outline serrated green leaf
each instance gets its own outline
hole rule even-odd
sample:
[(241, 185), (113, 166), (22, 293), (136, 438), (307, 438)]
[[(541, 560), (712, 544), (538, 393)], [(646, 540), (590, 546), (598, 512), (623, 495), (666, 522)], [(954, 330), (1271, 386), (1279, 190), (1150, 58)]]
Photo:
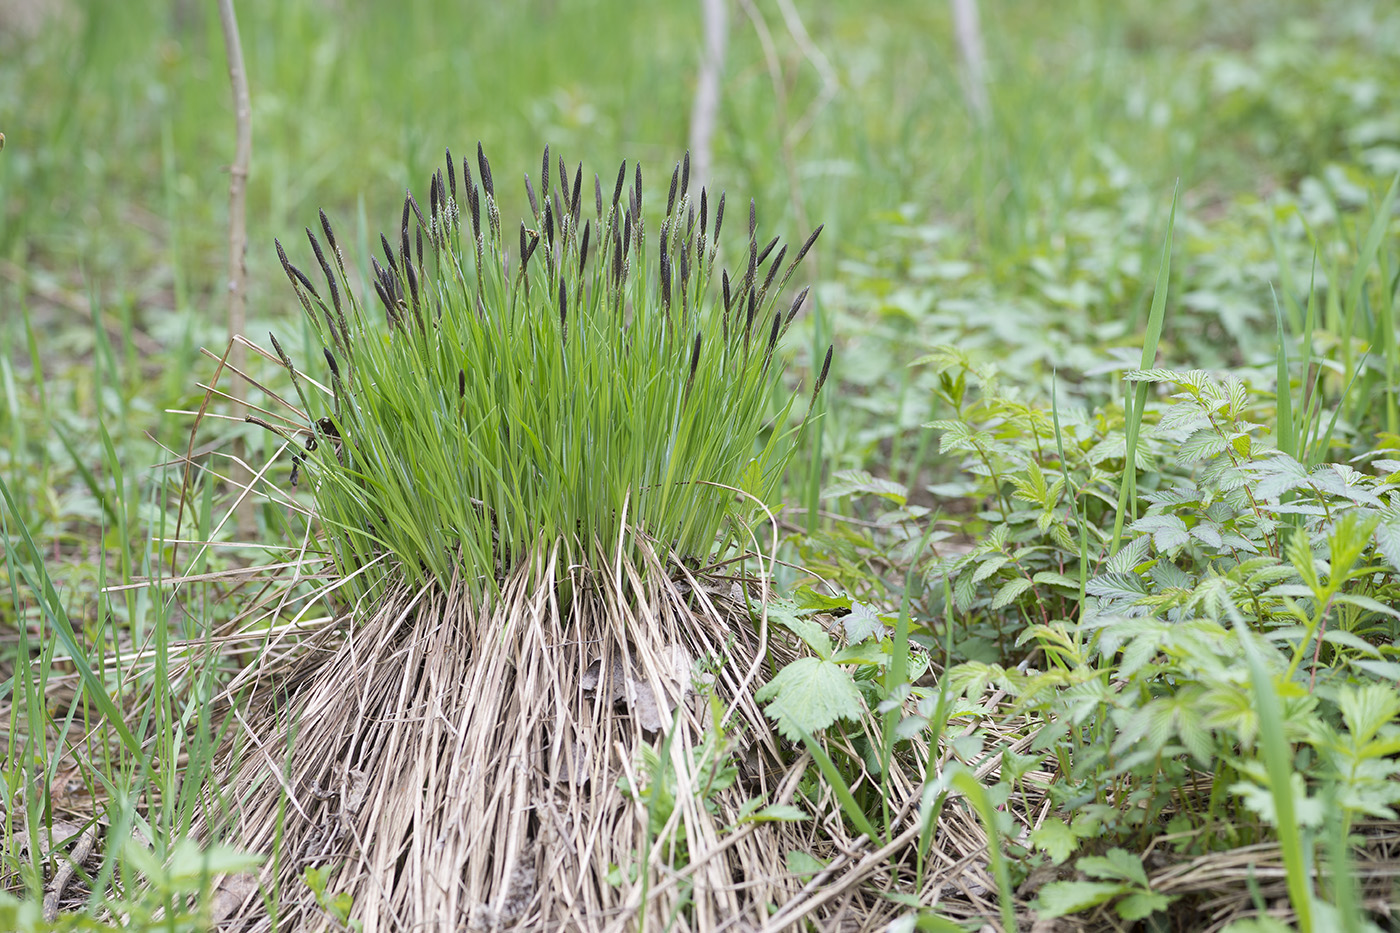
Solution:
[(799, 850), (791, 850), (786, 855), (786, 865), (788, 872), (798, 878), (810, 878), (826, 868), (826, 863), (807, 853)]
[(1048, 818), (1036, 829), (1031, 834), (1030, 838), (1035, 847), (1049, 855), (1055, 865), (1065, 862), (1078, 846), (1079, 840), (1064, 821), (1054, 818)]
[(1091, 856), (1079, 859), (1076, 865), (1078, 869), (1091, 877), (1102, 879), (1116, 879), (1130, 882), (1145, 889), (1149, 884), (1139, 856), (1133, 854), (1124, 849), (1116, 847), (1107, 851), (1104, 856)]
[(1023, 577), (1018, 577), (1007, 582), (999, 589), (993, 598), (991, 605), (991, 609), (1000, 609), (1010, 604), (1031, 588), (1033, 584), (1031, 580)]
[(767, 610), (770, 622), (782, 626), (795, 634), (821, 658), (830, 658), (833, 649), (830, 637), (819, 622), (805, 617), (792, 601), (784, 599), (768, 603)]
[(1072, 881), (1059, 881), (1046, 884), (1039, 892), (1036, 903), (1038, 913), (1041, 918), (1050, 919), (1084, 911), (1108, 902), (1130, 890), (1126, 884), (1111, 882)]
[(832, 661), (809, 657), (800, 658), (784, 667), (774, 678), (758, 690), (755, 697), (758, 702), (767, 704), (765, 711), (775, 722), (780, 733), (790, 740), (799, 741), (803, 732), (814, 733), (828, 727), (838, 719), (858, 719), (863, 711), (860, 693), (847, 670)]
[(907, 498), (907, 489), (904, 485), (892, 480), (876, 477), (864, 470), (854, 469), (836, 472), (833, 476), (831, 484), (821, 492), (821, 498), (826, 499), (838, 498), (854, 494), (874, 494), (903, 505)]
[(1115, 910), (1122, 919), (1132, 921), (1144, 919), (1153, 914), (1164, 910), (1171, 904), (1172, 898), (1152, 892), (1145, 891), (1129, 894), (1113, 906)]
[(800, 822), (810, 818), (809, 814), (800, 807), (790, 804), (773, 804), (754, 813), (747, 818), (747, 822)]

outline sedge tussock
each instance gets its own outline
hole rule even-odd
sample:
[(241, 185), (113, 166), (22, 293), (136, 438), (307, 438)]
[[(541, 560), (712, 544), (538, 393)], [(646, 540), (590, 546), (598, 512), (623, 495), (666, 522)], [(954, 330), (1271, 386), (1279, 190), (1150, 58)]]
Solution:
[[(278, 243), (278, 256), (316, 342), (295, 353), (276, 338), (266, 356), (285, 371), (292, 390), (277, 397), (292, 415), (258, 418), (287, 448), (316, 549), (331, 563), (337, 619), (290, 647), (296, 631), (274, 625), (281, 643), (233, 678), (234, 727), (219, 764), (225, 783), (202, 829), (266, 856), (260, 887), (276, 894), (276, 918), (249, 897), (236, 918), (249, 929), (329, 930), (339, 923), (303, 880), (309, 868), (331, 870), (327, 895), (348, 895), (349, 915), (368, 929), (758, 930), (803, 887), (783, 860), (811, 831), (796, 822), (751, 820), (757, 807), (792, 803), (798, 788), (753, 691), (791, 651), (768, 638), (766, 575), (706, 573), (756, 549), (753, 529), (805, 427), (800, 404), (814, 401), (825, 371), (811, 389), (785, 390), (777, 344), (786, 303), (756, 281), (752, 248), (743, 282), (747, 327), (727, 327), (704, 235), (705, 192), (698, 243), (687, 166), (679, 165), (654, 236), (643, 213), (641, 168), (620, 169), (609, 212), (595, 184), (596, 219), (580, 223), (581, 173), (543, 157), (538, 190), (525, 175), (532, 218), (505, 235), (488, 160), (478, 145), (476, 172), (463, 160), (461, 206), (455, 162), (433, 176), (426, 214), (410, 192), (404, 199), (397, 241), (382, 235), (369, 289), (353, 287), (329, 219), (319, 218), (331, 256), (308, 227), (320, 289)], [(750, 340), (755, 315), (769, 332)]]

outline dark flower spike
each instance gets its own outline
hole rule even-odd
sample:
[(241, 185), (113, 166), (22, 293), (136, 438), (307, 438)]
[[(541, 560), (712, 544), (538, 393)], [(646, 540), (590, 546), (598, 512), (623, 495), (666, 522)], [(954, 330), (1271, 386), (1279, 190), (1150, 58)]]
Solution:
[(548, 245), (552, 250), (554, 242), (554, 227), (551, 202), (547, 199), (544, 206), (543, 221), (543, 228)]
[(615, 286), (621, 284), (623, 259), (623, 241), (621, 233), (617, 225), (613, 225), (612, 276)]
[[(327, 282), (336, 318), (330, 322), (335, 341), (345, 347), (348, 353), (351, 345), (348, 325), (342, 309), (339, 291), (335, 277), (324, 255), (320, 243), (308, 226), (305, 231), (319, 265)], [(330, 314), (327, 309), (326, 314), (329, 320)]]
[(688, 249), (683, 249), (680, 255), (679, 263), (680, 279), (679, 277), (682, 311), (682, 316), (688, 314), (688, 291), (689, 269), (689, 254)]
[[(381, 278), (375, 278), (373, 282), (375, 290), (385, 308), (387, 322), (391, 328), (399, 323), (396, 304), (391, 295), (387, 290)], [(385, 271), (378, 265), (377, 260), (372, 260), (373, 265), (381, 272)]]
[(688, 399), (695, 376), (697, 371), (701, 345), (701, 334), (697, 333), (693, 343), (688, 376), (683, 394), (683, 400)]
[(807, 297), (810, 287), (808, 286), (803, 288), (793, 301), (788, 312), (785, 316), (784, 320), (783, 331), (785, 332), (800, 310)]
[(545, 145), (543, 152), (541, 170), (541, 192), (547, 199), (550, 188), (550, 155), (549, 146)]
[(458, 386), (459, 392), (459, 398), (465, 397), (465, 374), (464, 370), (459, 368)]
[(679, 162), (673, 170), (673, 174), (671, 179), (668, 193), (667, 204), (665, 215), (669, 217), (673, 213), (679, 183), (680, 167)]
[(468, 190), (473, 231), (473, 237), (479, 239), (481, 234), (480, 225), (480, 201), (478, 188), (473, 184)]
[(761, 291), (762, 295), (766, 295), (782, 263), (783, 258), (787, 250), (787, 246), (785, 244), (779, 251), (777, 255), (774, 259), (766, 275)]
[(331, 225), (324, 209), (319, 211), (320, 222), (333, 256), (336, 261), (336, 265), (342, 276), (345, 275), (343, 260)]
[(478, 164), (481, 181), (481, 187), (489, 198), (494, 199), (494, 189), (489, 164), (485, 155), (481, 144), (479, 141), (477, 152)]
[(424, 269), (423, 233), (424, 227), (420, 224), (416, 229), (416, 256), (419, 269)]
[(727, 270), (722, 270), (722, 293), (724, 310), (726, 314), (730, 311), (732, 303), (731, 296), (730, 282)]
[(749, 216), (749, 235), (751, 240), (754, 239), (756, 231), (756, 202), (751, 198)]
[(829, 369), (831, 364), (834, 345), (829, 345), (821, 371), (814, 388), (812, 396), (812, 404), (814, 404), (817, 397), (823, 387), (829, 373)]
[(725, 193), (722, 189), (716, 208), (714, 229), (712, 239), (712, 250), (716, 249), (718, 245), (724, 213), (725, 205)]
[(775, 312), (770, 330), (770, 334), (766, 348), (763, 365), (763, 370), (766, 372), (770, 364), (779, 335), (782, 318), (781, 312)]
[(634, 185), (635, 199), (635, 213), (639, 218), (642, 204), (642, 194), (643, 190), (642, 175), (640, 163), (636, 163), (634, 167), (635, 169), (635, 181)]
[(393, 252), (384, 234), (381, 232), (381, 242), (384, 254), (389, 268), (396, 277), (399, 273), (398, 266)]
[(320, 243), (311, 229), (308, 227), (304, 228), (316, 259), (328, 284), (334, 309), (339, 315), (341, 311), (340, 298), (335, 278), (323, 253)]
[(671, 271), (664, 233), (659, 242), (659, 274), (661, 299), (663, 308), (669, 311), (671, 300)]
[(539, 218), (539, 209), (536, 194), (531, 184), (528, 173), (524, 173), (524, 182), (531, 211), (533, 216), (537, 219)]
[(428, 216), (431, 221), (435, 221), (438, 214), (438, 173), (435, 173), (430, 179), (430, 208)]
[(626, 163), (625, 159), (620, 166), (611, 203), (613, 207), (617, 207), (626, 177)]
[(572, 193), (570, 200), (570, 212), (575, 228), (579, 222), (582, 170), (582, 162), (580, 162), (577, 168), (575, 175)]
[[(275, 239), (275, 245), (280, 260), (286, 273), (293, 281), (294, 285), (298, 283), (313, 296), (319, 299), (319, 295), (310, 280), (294, 265), (287, 259), (285, 252), (279, 241)], [(304, 296), (302, 304), (306, 304)]]
[(446, 159), (448, 191), (452, 202), (458, 201), (458, 192), (454, 162), (450, 150), (450, 146), (445, 149)]
[(584, 229), (582, 234), (579, 257), (578, 274), (581, 280), (585, 272), (588, 255), (589, 242), (591, 229), (591, 221), (585, 221)]
[(526, 245), (522, 257), (522, 270), (529, 261), (538, 246), (540, 239), (539, 234), (533, 234)]
[(408, 256), (403, 257), (407, 281), (409, 286), (413, 309), (416, 313), (419, 309), (419, 295), (417, 277), (413, 265), (409, 260)]
[(526, 270), (527, 258), (527, 241), (526, 228), (522, 220), (520, 225), (519, 236), (519, 254), (521, 261), (519, 274), (523, 277)]
[(762, 265), (766, 259), (778, 242), (779, 238), (775, 236), (761, 249), (756, 259), (757, 265)]
[(603, 212), (603, 205), (601, 183), (599, 176), (595, 173), (595, 194), (596, 218), (601, 224)]
[(480, 215), (479, 192), (470, 170), (468, 159), (464, 157), (462, 161), (463, 179), (467, 204), (472, 219), (474, 239), (480, 237)]
[(755, 301), (755, 291), (749, 290), (747, 297), (747, 305), (745, 323), (744, 335), (746, 346), (749, 340), (755, 315), (756, 308)]
[(331, 350), (323, 347), (323, 352), (326, 360), (330, 368), (333, 378), (340, 378), (340, 372), (337, 360)]
[(630, 247), (632, 228), (632, 213), (630, 208), (624, 216), (624, 221), (623, 226), (622, 237), (625, 248)]
[(567, 293), (566, 284), (561, 280), (559, 284), (558, 295), (558, 301), (561, 332), (561, 342), (566, 342), (567, 336)]
[[(558, 157), (558, 188), (566, 204), (570, 201), (570, 193), (567, 167), (562, 157)], [(558, 209), (555, 214), (559, 214)]]
[(801, 262), (815, 243), (825, 226), (820, 224), (809, 236), (797, 253), (784, 275), (778, 287), (780, 293), (788, 282)]
[(406, 266), (410, 264), (411, 255), (411, 241), (409, 235), (409, 224), (410, 216), (413, 206), (411, 202), (411, 195), (406, 191), (401, 220), (401, 239), (400, 258)]
[(687, 148), (683, 158), (680, 188), (680, 196), (683, 200), (687, 194), (690, 169), (690, 154)]

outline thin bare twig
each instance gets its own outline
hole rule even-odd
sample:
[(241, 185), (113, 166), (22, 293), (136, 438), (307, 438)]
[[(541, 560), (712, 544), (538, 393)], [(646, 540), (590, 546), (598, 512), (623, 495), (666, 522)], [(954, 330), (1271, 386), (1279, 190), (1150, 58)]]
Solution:
[[(246, 354), (244, 348), (233, 339), (245, 330), (247, 228), (246, 224), (246, 188), (251, 157), (251, 110), (250, 97), (233, 0), (218, 0), (221, 27), (224, 35), (230, 82), (233, 94), (236, 131), (235, 155), (230, 170), (228, 320), (231, 349), (228, 364), (236, 371), (246, 369)], [(246, 504), (238, 507), (238, 527), (245, 533), (253, 529), (252, 500), (244, 500)]]
[(727, 42), (728, 9), (726, 0), (700, 0), (705, 41), (690, 124), (690, 148), (694, 175), (700, 186), (709, 185), (712, 175), (713, 156), (712, 143), (720, 97), (720, 78), (723, 68)]
[(954, 19), (956, 35), (964, 68), (964, 92), (970, 110), (979, 124), (985, 124), (991, 114), (987, 86), (985, 54), (977, 0), (950, 0)]

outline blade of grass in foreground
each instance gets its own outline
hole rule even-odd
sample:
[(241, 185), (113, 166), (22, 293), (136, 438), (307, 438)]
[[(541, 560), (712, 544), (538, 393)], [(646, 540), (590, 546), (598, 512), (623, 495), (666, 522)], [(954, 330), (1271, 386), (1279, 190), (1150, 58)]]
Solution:
[[(1137, 444), (1148, 391), (1148, 382), (1137, 382), (1126, 413), (1127, 430), (1124, 472), (1120, 482), (1111, 553), (1116, 553), (1120, 546), (1125, 514), (1135, 500)], [(1148, 370), (1153, 367), (1162, 333), (1169, 280), (1175, 216), (1178, 207), (1180, 190), (1178, 184), (1174, 191), (1144, 343), (1140, 369)]]
[(91, 699), (106, 718), (133, 757), (145, 768), (145, 759), (140, 743), (125, 724), (122, 713), (115, 705), (88, 661), (45, 566), (41, 555), (27, 528), (19, 519), (21, 513), (4, 478), (0, 476), (0, 491), (11, 514), (17, 521), (18, 529), (33, 567), (32, 575), (21, 566), (16, 567), (35, 590), (45, 614), (53, 624), (58, 640), (67, 653)]
[(1243, 626), (1237, 626), (1245, 648), (1260, 724), (1260, 742), (1274, 806), (1280, 846), (1286, 870), (1287, 888), (1301, 933), (1313, 933), (1312, 892), (1301, 831), (1294, 812), (1291, 752), (1283, 731), (1284, 713), (1281, 701), (1260, 655), (1260, 648)]

